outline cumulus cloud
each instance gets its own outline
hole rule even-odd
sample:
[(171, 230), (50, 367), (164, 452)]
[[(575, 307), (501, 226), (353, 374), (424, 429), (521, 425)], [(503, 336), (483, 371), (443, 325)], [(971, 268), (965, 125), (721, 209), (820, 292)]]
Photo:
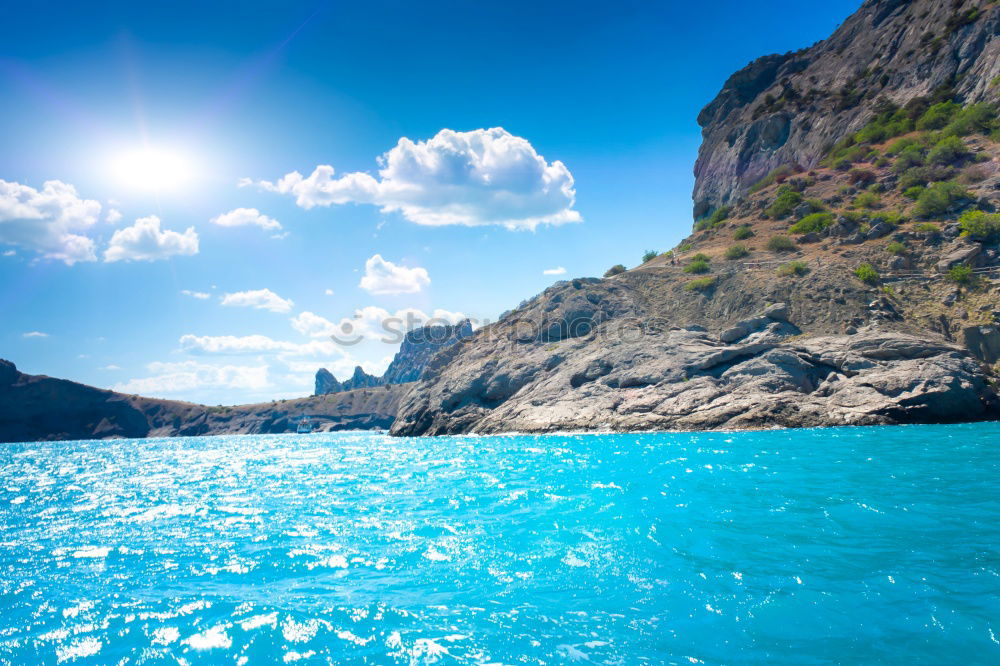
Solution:
[(97, 259), (93, 240), (81, 234), (97, 223), (102, 206), (97, 201), (81, 199), (72, 185), (56, 180), (45, 182), (41, 190), (17, 183), (0, 180), (0, 243), (18, 246), (40, 253), (44, 257), (60, 260), (68, 265)]
[(271, 290), (265, 289), (228, 293), (223, 296), (222, 306), (247, 307), (268, 310), (272, 312), (285, 313), (291, 310), (294, 304), (292, 300), (282, 298)]
[(194, 228), (190, 227), (183, 233), (160, 229), (160, 219), (154, 215), (137, 219), (132, 226), (115, 231), (104, 255), (104, 262), (127, 261), (155, 261), (177, 255), (196, 255), (199, 250), (199, 240)]
[(181, 290), (181, 294), (197, 299), (202, 300), (206, 300), (210, 298), (210, 294), (204, 292), (200, 292), (189, 290)]
[(557, 267), (543, 270), (543, 275), (562, 275), (566, 273), (566, 269), (561, 266)]
[(373, 294), (388, 295), (410, 293), (417, 293), (430, 283), (428, 272), (422, 267), (409, 268), (397, 265), (382, 258), (381, 254), (375, 254), (366, 261), (364, 274), (358, 286)]
[(45, 338), (49, 337), (49, 334), (43, 332), (37, 331), (25, 332), (22, 337), (27, 338)]
[(158, 396), (207, 389), (262, 389), (268, 386), (268, 365), (247, 366), (229, 365), (214, 365), (193, 361), (183, 362), (155, 362), (148, 364), (147, 369), (151, 376), (133, 379), (113, 386), (113, 390), (125, 393)]
[[(559, 224), (581, 221), (581, 215), (574, 210), (575, 194), (573, 175), (561, 161), (547, 162), (526, 139), (512, 135), (501, 127), (460, 132), (444, 129), (429, 140), (416, 142), (404, 137), (378, 160), (380, 167), (377, 178), (362, 172), (349, 173), (336, 177), (332, 165), (318, 165), (307, 178), (296, 170), (275, 181), (256, 181), (256, 185), (264, 190), (294, 196), (298, 205), (304, 208), (350, 203), (379, 205), (385, 212), (399, 211), (407, 220), (424, 225), (501, 225), (510, 229), (534, 229), (541, 224)], [(255, 184), (249, 179), (241, 179), (240, 186)]]
[(231, 336), (201, 336), (186, 334), (180, 338), (181, 349), (188, 353), (210, 355), (242, 355), (283, 354), (298, 357), (314, 357), (335, 355), (339, 352), (334, 343), (316, 340), (305, 343), (298, 343), (275, 340), (265, 335)]
[(250, 226), (257, 226), (264, 230), (275, 231), (282, 229), (281, 225), (278, 221), (263, 214), (255, 208), (238, 208), (222, 214), (211, 219), (211, 222), (217, 225), (227, 227)]
[(123, 216), (121, 212), (116, 209), (112, 208), (107, 211), (105, 217), (105, 221), (111, 224), (115, 224), (121, 220)]
[(393, 312), (374, 306), (369, 306), (355, 310), (353, 315), (335, 322), (309, 311), (302, 312), (290, 320), (293, 328), (298, 332), (308, 337), (347, 339), (392, 340), (400, 334), (427, 324), (454, 324), (469, 318), (463, 313), (437, 309), (430, 313), (414, 308), (399, 309)]

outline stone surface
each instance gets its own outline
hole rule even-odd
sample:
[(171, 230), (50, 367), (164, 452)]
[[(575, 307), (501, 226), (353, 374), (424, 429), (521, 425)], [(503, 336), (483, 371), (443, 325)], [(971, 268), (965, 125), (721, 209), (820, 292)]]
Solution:
[(991, 364), (1000, 362), (1000, 325), (987, 325), (985, 326), (973, 326), (964, 328), (962, 332), (963, 341), (972, 354), (984, 362)]
[[(579, 335), (561, 338), (561, 342), (518, 334), (516, 323), (553, 315), (568, 299), (562, 288), (551, 288), (499, 323), (478, 331), (468, 342), (436, 357), (424, 376), (403, 399), (391, 432), (398, 435), (558, 431), (750, 428), (955, 421), (999, 418), (1000, 407), (979, 362), (962, 348), (942, 340), (869, 326), (851, 336), (820, 333), (835, 326), (832, 322), (817, 323), (818, 312), (795, 319), (796, 298), (757, 311), (758, 315), (718, 319), (708, 332), (647, 323), (660, 319), (645, 307), (656, 304), (640, 299), (634, 273), (625, 273), (615, 281), (613, 302), (630, 307)], [(864, 321), (881, 321), (890, 326), (899, 318), (887, 298), (863, 303)], [(609, 298), (607, 285), (590, 285)], [(854, 317), (837, 317), (837, 330)], [(728, 306), (701, 300), (702, 310), (711, 305)], [(715, 293), (726, 295), (731, 291), (720, 287)]]
[(981, 244), (970, 241), (956, 241), (944, 249), (944, 255), (937, 264), (938, 271), (943, 273), (955, 266), (961, 264), (966, 264), (972, 266), (976, 265), (976, 261), (982, 250)]

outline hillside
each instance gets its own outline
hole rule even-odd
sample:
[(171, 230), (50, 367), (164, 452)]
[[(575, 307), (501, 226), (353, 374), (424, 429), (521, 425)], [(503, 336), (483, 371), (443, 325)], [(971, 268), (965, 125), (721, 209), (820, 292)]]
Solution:
[(697, 116), (704, 135), (695, 169), (694, 210), (697, 218), (740, 199), (754, 183), (776, 167), (792, 164), (813, 169), (831, 145), (863, 126), (874, 114), (872, 104), (881, 97), (902, 106), (912, 99), (949, 87), (967, 104), (995, 99), (995, 83), (1000, 73), (1000, 5), (991, 0), (866, 0), (858, 11), (846, 20), (830, 38), (797, 52), (762, 57), (729, 77), (718, 96)]
[(294, 432), (301, 416), (310, 416), (320, 430), (387, 428), (391, 423), (401, 391), (397, 386), (347, 392), (335, 395), (230, 407), (215, 407), (122, 394), (56, 378), (20, 373), (10, 361), (0, 360), (0, 442), (78, 439)]
[[(751, 428), (964, 421), (1000, 418), (997, 386), (1000, 355), (1000, 155), (998, 9), (996, 3), (870, 0), (829, 39), (800, 53), (763, 58), (732, 77), (699, 118), (706, 133), (696, 170), (695, 232), (667, 254), (648, 253), (637, 268), (612, 267), (604, 278), (560, 282), (465, 342), (436, 357), (420, 382), (403, 398), (392, 432), (399, 435), (521, 431)], [(828, 93), (802, 91), (804, 82)]]

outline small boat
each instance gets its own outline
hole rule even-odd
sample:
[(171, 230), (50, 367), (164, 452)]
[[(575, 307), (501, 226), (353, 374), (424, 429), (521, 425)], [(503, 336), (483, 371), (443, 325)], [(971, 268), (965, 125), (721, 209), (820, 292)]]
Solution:
[(312, 433), (314, 428), (312, 421), (307, 417), (302, 417), (297, 424), (297, 428), (296, 432), (299, 434), (308, 433)]

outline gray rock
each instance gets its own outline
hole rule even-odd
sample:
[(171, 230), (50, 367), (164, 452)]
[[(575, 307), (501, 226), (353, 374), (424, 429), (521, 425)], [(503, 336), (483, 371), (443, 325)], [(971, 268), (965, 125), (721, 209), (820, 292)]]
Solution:
[(793, 212), (793, 216), (797, 219), (801, 219), (806, 216), (813, 212), (813, 206), (807, 202), (803, 202), (794, 208)]
[(821, 236), (814, 232), (809, 232), (798, 237), (797, 242), (801, 244), (806, 244), (819, 242), (821, 240)]
[(340, 392), (344, 389), (341, 384), (330, 371), (325, 368), (321, 368), (316, 372), (315, 379), (315, 390), (314, 395), (319, 396)]
[(790, 311), (788, 304), (784, 303), (776, 303), (766, 308), (762, 314), (767, 317), (773, 320), (787, 322), (789, 321)]
[(960, 290), (956, 289), (952, 289), (942, 300), (942, 304), (949, 307), (953, 305), (958, 299), (960, 295)]
[(870, 228), (865, 237), (869, 240), (877, 239), (889, 234), (893, 230), (892, 226), (884, 222), (879, 222)]
[(956, 265), (963, 264), (974, 266), (978, 264), (977, 260), (982, 252), (982, 246), (978, 243), (963, 240), (954, 242), (948, 247), (944, 249), (942, 259), (938, 262), (937, 267), (939, 272), (944, 273)]
[(991, 364), (1000, 362), (1000, 326), (994, 325), (974, 326), (964, 328), (962, 332), (962, 339), (967, 349), (976, 357), (986, 363)]

